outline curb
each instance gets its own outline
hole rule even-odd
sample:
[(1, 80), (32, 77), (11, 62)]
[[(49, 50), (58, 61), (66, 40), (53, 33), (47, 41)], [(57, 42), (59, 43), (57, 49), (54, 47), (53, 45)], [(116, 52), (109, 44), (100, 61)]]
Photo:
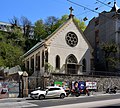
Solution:
[[(0, 99), (0, 103), (11, 102), (19, 102), (28, 100), (32, 99), (30, 97), (26, 97), (24, 98), (6, 98)], [(100, 96), (111, 95), (115, 95), (120, 94), (120, 93), (112, 94), (107, 93), (103, 92), (105, 93), (101, 92), (103, 93), (99, 93), (93, 94), (95, 93), (91, 94), (90, 95), (90, 96), (85, 95), (77, 97), (78, 98), (83, 98), (84, 97), (85, 98), (93, 96)], [(69, 97), (65, 97), (68, 98), (72, 98), (76, 96), (67, 96)]]
[[(0, 99), (0, 103), (11, 102), (18, 102), (25, 101), (27, 99), (25, 98), (2, 98), (4, 99)], [(28, 97), (27, 96), (27, 98), (28, 98)]]

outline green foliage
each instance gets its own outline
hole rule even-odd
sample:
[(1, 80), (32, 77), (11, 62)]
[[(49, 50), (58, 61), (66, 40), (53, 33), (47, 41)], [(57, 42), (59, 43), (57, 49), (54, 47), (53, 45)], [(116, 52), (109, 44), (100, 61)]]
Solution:
[(23, 33), (24, 37), (29, 38), (29, 36), (30, 30), (32, 26), (30, 25), (32, 25), (30, 19), (29, 21), (26, 17), (22, 16), (21, 18), (21, 22), (23, 27)]
[[(44, 23), (42, 19), (41, 19), (35, 22), (35, 26), (34, 30), (35, 34), (35, 38), (37, 41), (41, 41), (39, 40), (44, 39), (51, 34), (64, 23), (68, 20), (69, 16), (68, 15), (64, 15), (60, 18), (62, 19), (59, 19), (53, 16), (48, 17), (45, 21)], [(79, 20), (80, 19), (74, 18), (74, 20), (78, 26), (82, 31), (84, 31), (86, 27), (84, 22)]]
[[(48, 17), (45, 21), (45, 22), (41, 19), (35, 22), (34, 32), (34, 36), (31, 38), (29, 33), (32, 26), (31, 25), (31, 21), (30, 21), (25, 17), (21, 17), (21, 21), (22, 25), (21, 27), (19, 23), (20, 22), (18, 18), (16, 17), (12, 17), (14, 18), (10, 20), (11, 25), (12, 23), (11, 31), (7, 32), (0, 32), (0, 66), (8, 67), (12, 67), (16, 65), (20, 65), (21, 63), (20, 56), (24, 54), (24, 52), (28, 51), (31, 48), (38, 42), (44, 39), (54, 32), (58, 27), (68, 20), (68, 15), (63, 15), (60, 19), (53, 16)], [(82, 30), (86, 29), (85, 28), (85, 24), (86, 23), (82, 22), (76, 18), (75, 17), (75, 21)], [(52, 66), (49, 64), (47, 64), (46, 67), (48, 71), (50, 71), (52, 70)], [(21, 28), (22, 26), (22, 30)]]
[(105, 58), (107, 58), (113, 53), (117, 53), (117, 45), (113, 43), (103, 43), (102, 45), (102, 49), (105, 53)]
[(53, 33), (58, 27), (56, 25), (58, 21), (58, 18), (54, 17), (55, 16), (51, 16), (47, 18), (45, 22), (45, 27), (47, 35), (47, 36)]
[(60, 18), (62, 19), (59, 19), (57, 23), (58, 27), (65, 22), (66, 22), (69, 16), (68, 15), (64, 15)]
[(35, 23), (34, 31), (35, 33), (35, 37), (34, 35), (35, 40), (41, 41), (39, 40), (44, 39), (45, 39), (47, 34), (45, 28), (45, 26), (42, 19), (41, 19), (36, 22)]
[(1, 66), (5, 67), (4, 60), (1, 55), (0, 58), (0, 68)]
[(118, 52), (117, 49), (117, 45), (113, 43), (104, 43), (101, 45), (101, 49), (104, 51), (104, 55), (106, 64), (106, 70), (110, 69), (109, 68), (109, 65), (111, 65), (111, 67), (115, 68), (116, 64), (117, 64), (118, 60), (116, 57), (116, 53)]
[(49, 73), (53, 72), (53, 66), (49, 63), (46, 62), (45, 64), (45, 68), (46, 72), (50, 72)]
[(24, 47), (25, 45), (25, 38), (23, 36), (22, 30), (20, 28), (16, 27), (15, 26), (12, 30), (12, 31), (9, 36), (8, 38), (9, 38), (11, 42), (12, 40), (12, 44), (15, 45), (21, 46)]
[(11, 33), (4, 32), (0, 32), (0, 50), (1, 48), (0, 53), (0, 66), (8, 67), (12, 67), (16, 65), (20, 65), (21, 63), (20, 56), (24, 54), (23, 53), (22, 44), (24, 47), (24, 38), (21, 36), (23, 36), (20, 30), (16, 28), (14, 28)]
[(74, 18), (74, 20), (78, 26), (82, 31), (84, 31), (86, 27), (85, 22), (78, 20), (80, 19)]

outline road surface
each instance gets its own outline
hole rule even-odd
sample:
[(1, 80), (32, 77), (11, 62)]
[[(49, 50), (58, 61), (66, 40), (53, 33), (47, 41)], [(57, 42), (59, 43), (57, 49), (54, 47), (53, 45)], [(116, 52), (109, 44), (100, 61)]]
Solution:
[(22, 99), (20, 100), (16, 100), (15, 102), (14, 98), (12, 101), (9, 97), (9, 100), (3, 100), (5, 101), (0, 100), (0, 108), (73, 108), (71, 107), (76, 108), (120, 108), (120, 94), (110, 94), (108, 95), (91, 96), (87, 96), (73, 97), (67, 97), (64, 99), (51, 99), (37, 100), (33, 100), (29, 98), (27, 99), (22, 100)]

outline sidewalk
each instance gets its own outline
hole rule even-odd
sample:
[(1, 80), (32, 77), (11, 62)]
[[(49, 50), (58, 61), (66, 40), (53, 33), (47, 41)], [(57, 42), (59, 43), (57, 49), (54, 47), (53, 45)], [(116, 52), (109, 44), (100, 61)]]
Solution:
[[(101, 95), (112, 95), (110, 93), (106, 93), (106, 91), (101, 91), (103, 92), (90, 92), (90, 95), (94, 96)], [(120, 89), (119, 91), (118, 89), (116, 94), (120, 94)], [(114, 93), (113, 92), (113, 94), (114, 94)]]
[(90, 95), (97, 95), (106, 94), (105, 91), (100, 92), (96, 92), (92, 91), (91, 90)]
[(26, 98), (6, 98), (0, 99), (0, 103), (13, 102), (19, 102), (24, 101), (28, 98), (30, 98), (28, 97)]

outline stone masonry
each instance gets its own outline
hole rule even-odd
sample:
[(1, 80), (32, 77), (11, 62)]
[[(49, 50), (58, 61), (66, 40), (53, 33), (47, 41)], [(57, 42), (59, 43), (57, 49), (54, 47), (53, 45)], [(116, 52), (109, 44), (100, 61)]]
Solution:
[(119, 84), (120, 80), (120, 77), (116, 76), (98, 76), (88, 75), (90, 76), (86, 75), (74, 75), (60, 74), (52, 74), (49, 78), (49, 82), (54, 81), (70, 81), (68, 82), (77, 81), (84, 81), (97, 82), (97, 91), (105, 91), (108, 87), (112, 87), (117, 86), (118, 89), (120, 89), (120, 82)]

